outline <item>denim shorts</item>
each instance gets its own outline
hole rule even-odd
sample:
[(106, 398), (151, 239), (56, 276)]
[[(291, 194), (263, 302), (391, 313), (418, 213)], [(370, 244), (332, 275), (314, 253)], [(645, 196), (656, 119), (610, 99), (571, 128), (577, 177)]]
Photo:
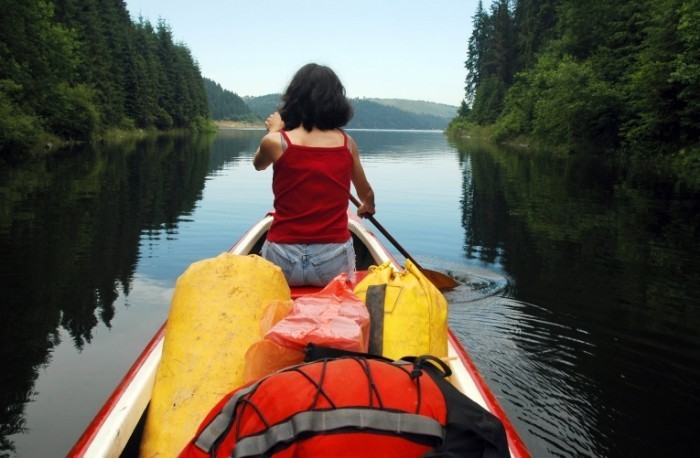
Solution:
[(354, 280), (355, 262), (355, 255), (352, 237), (347, 242), (341, 243), (315, 244), (283, 244), (265, 241), (261, 251), (263, 257), (281, 268), (290, 286), (325, 286), (338, 275), (344, 273), (348, 274), (348, 280)]

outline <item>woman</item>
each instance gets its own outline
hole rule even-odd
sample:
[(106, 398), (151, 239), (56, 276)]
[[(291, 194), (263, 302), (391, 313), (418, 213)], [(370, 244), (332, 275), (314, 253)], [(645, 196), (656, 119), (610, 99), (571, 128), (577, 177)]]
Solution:
[(362, 203), (357, 211), (359, 216), (375, 213), (373, 191), (364, 173), (356, 143), (342, 128), (353, 117), (353, 109), (337, 76), (330, 68), (314, 64), (307, 64), (296, 73), (282, 98), (281, 108), (266, 119), (266, 126), (269, 132), (262, 140), (253, 160), (256, 170), (263, 170), (273, 164), (274, 219), (262, 249), (262, 256), (281, 267), (290, 286), (312, 285), (323, 286), (342, 273), (347, 273), (351, 280), (354, 274), (355, 255), (351, 236), (346, 224), (351, 181)]

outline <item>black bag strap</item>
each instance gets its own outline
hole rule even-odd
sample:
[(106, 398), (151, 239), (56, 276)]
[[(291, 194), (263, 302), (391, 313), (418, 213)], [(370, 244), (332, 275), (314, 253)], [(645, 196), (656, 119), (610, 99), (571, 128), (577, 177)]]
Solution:
[(355, 357), (380, 360), (387, 362), (393, 362), (393, 360), (380, 355), (361, 352), (357, 352), (319, 345), (309, 342), (304, 350), (305, 355), (304, 362), (310, 362), (329, 359), (334, 359), (346, 357)]
[[(411, 374), (412, 378), (420, 377), (422, 369), (428, 368), (437, 369), (441, 369), (441, 375), (443, 379), (452, 375), (452, 371), (448, 364), (441, 359), (432, 355), (422, 355), (420, 356), (403, 356), (400, 360), (413, 363), (414, 368)], [(429, 362), (435, 363), (433, 365)]]

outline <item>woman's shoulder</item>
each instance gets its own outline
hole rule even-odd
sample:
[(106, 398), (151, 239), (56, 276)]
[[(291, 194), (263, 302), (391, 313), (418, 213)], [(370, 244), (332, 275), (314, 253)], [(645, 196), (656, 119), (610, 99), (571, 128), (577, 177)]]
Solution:
[(281, 131), (277, 131), (273, 132), (268, 132), (263, 138), (261, 142), (271, 146), (274, 145), (281, 145), (282, 141), (282, 135)]
[(357, 144), (351, 135), (347, 133), (348, 132), (344, 130), (341, 132), (343, 132), (347, 140), (347, 144), (351, 151), (357, 151)]
[(285, 142), (283, 139), (283, 135), (281, 131), (274, 132), (270, 132), (265, 135), (261, 141), (260, 148), (268, 152), (275, 161), (285, 149)]

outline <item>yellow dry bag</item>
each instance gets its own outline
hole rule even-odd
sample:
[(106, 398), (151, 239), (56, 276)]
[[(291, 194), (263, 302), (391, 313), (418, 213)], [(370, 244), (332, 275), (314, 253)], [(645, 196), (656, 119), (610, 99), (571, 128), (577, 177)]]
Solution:
[(420, 271), (411, 261), (406, 260), (406, 270), (395, 271), (387, 260), (383, 265), (370, 267), (370, 273), (356, 286), (354, 293), (367, 303), (367, 291), (373, 285), (386, 285), (384, 296), (383, 331), (382, 355), (392, 359), (397, 359), (403, 356), (429, 354), (439, 357), (447, 357), (447, 302), (442, 294)]
[(291, 300), (290, 290), (280, 268), (256, 255), (243, 256), (224, 253), (215, 258), (194, 262), (177, 280), (164, 339), (163, 354), (157, 373), (141, 446), (141, 457), (176, 457), (193, 435), (208, 412), (223, 396), (243, 383), (244, 356), (247, 349), (261, 338), (260, 323), (265, 305), (272, 300)]

